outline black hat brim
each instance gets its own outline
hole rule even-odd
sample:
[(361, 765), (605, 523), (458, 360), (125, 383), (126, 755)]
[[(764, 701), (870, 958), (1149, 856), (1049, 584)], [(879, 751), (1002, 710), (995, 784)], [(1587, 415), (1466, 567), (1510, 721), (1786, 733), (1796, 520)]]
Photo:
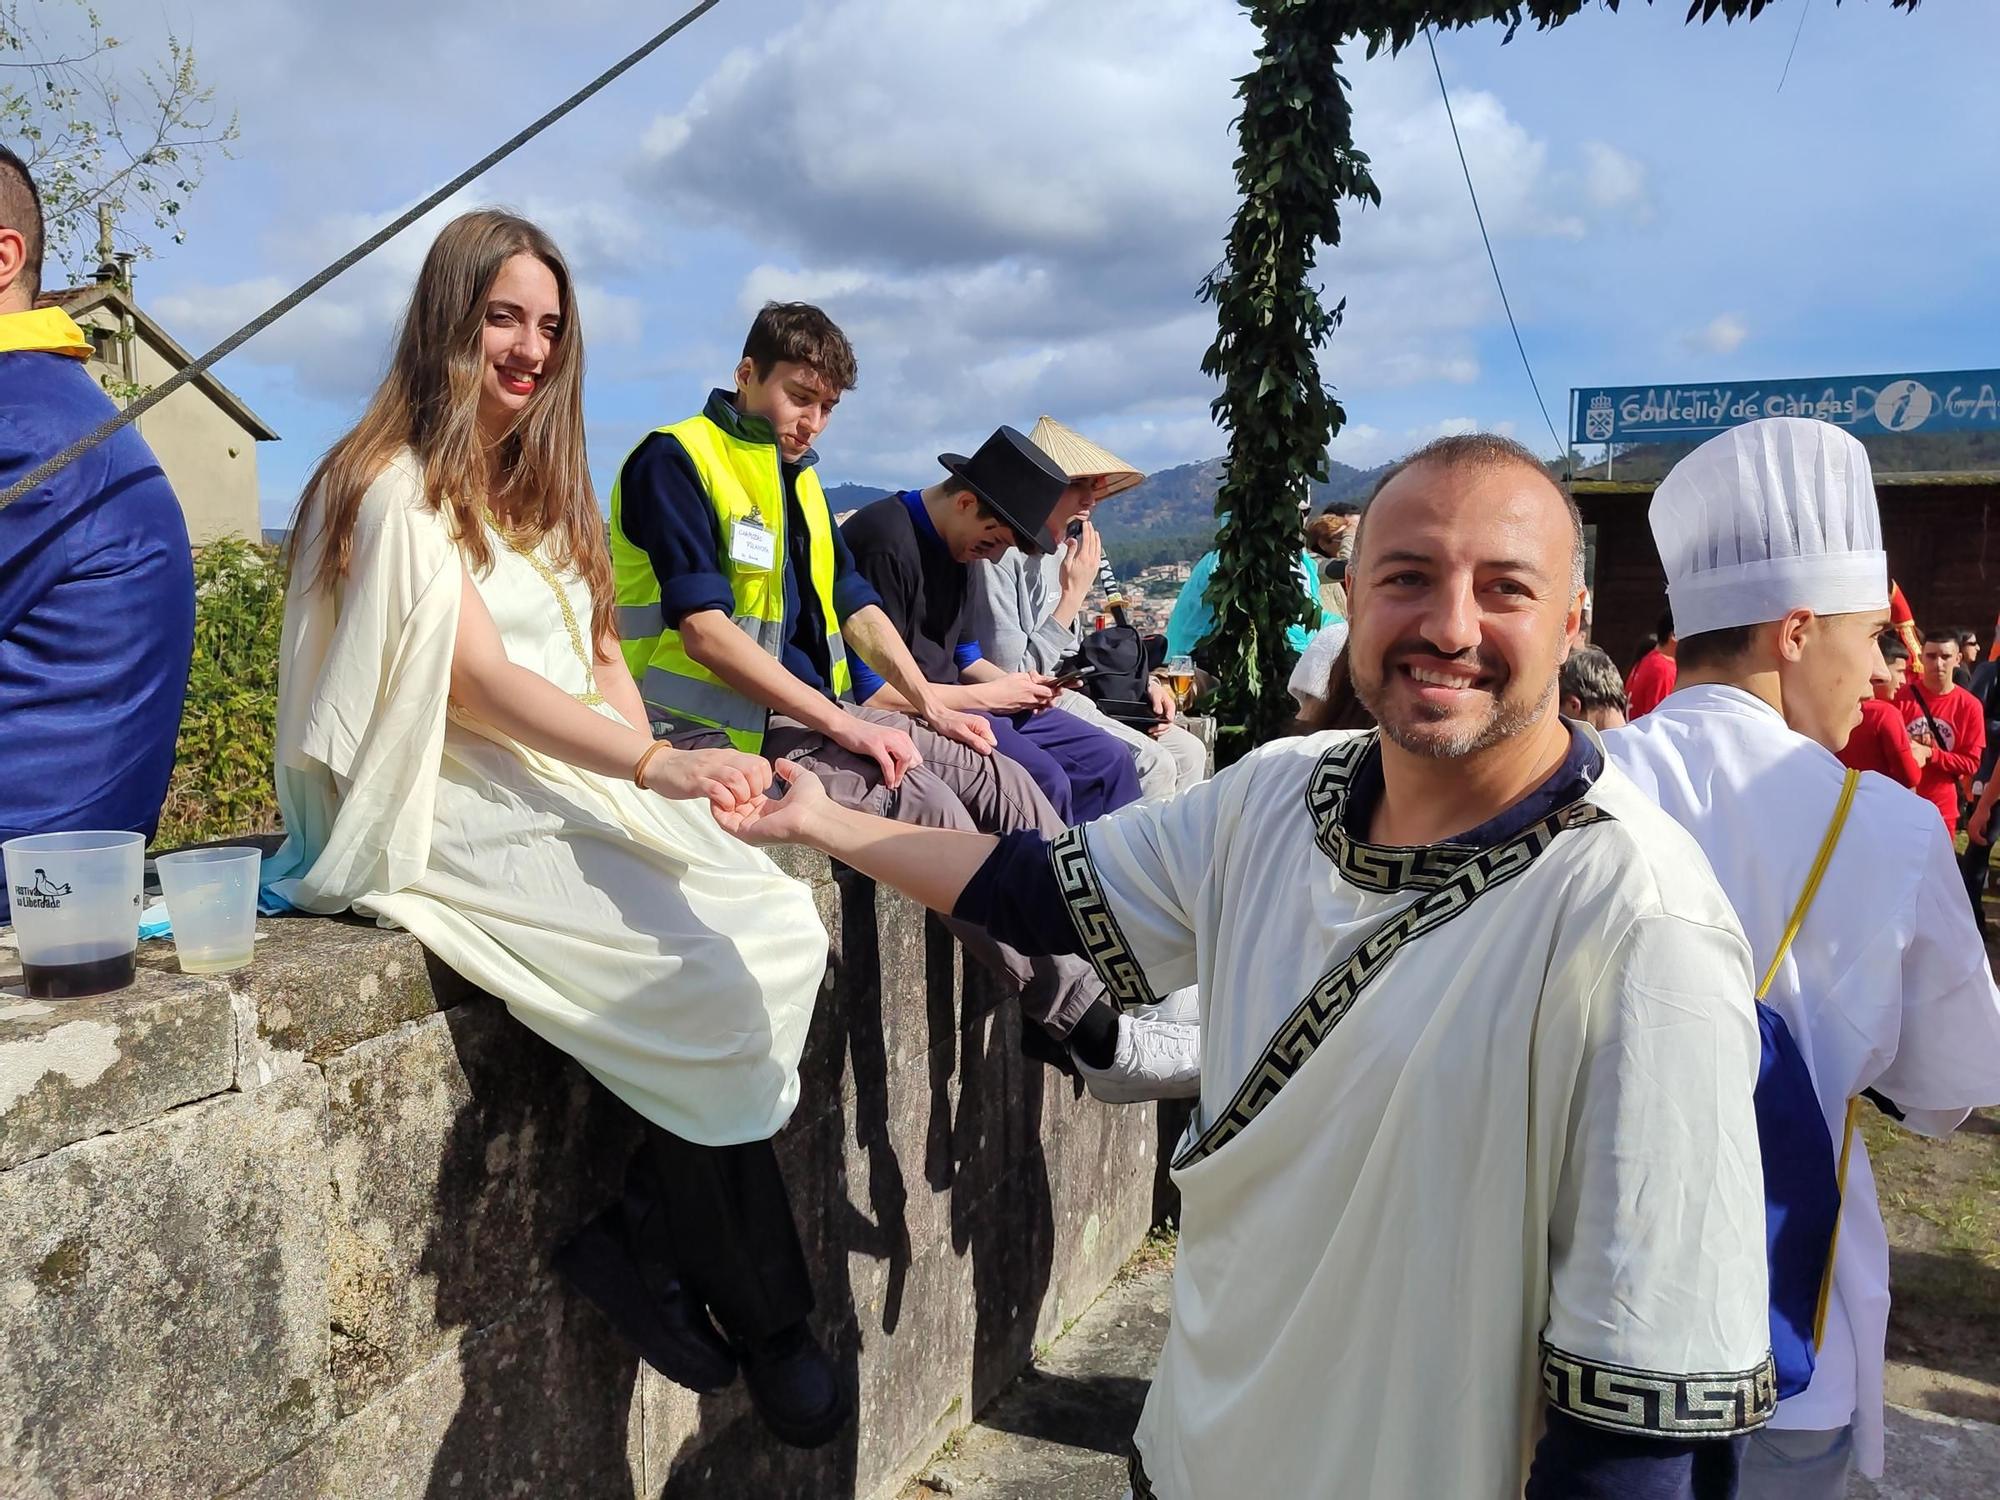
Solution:
[(1042, 538), (1040, 528), (1027, 526), (1008, 507), (979, 485), (965, 470), (971, 461), (964, 455), (947, 453), (939, 455), (939, 464), (963, 483), (996, 515), (1013, 531), (1020, 549), (1031, 555), (1043, 555), (1050, 550)]

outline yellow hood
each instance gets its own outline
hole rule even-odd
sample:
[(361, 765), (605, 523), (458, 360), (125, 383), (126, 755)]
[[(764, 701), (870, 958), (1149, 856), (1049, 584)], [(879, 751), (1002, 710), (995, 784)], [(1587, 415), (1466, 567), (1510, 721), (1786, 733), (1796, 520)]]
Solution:
[(0, 315), (0, 353), (23, 352), (52, 352), (87, 360), (92, 351), (90, 343), (79, 326), (60, 308), (51, 307)]

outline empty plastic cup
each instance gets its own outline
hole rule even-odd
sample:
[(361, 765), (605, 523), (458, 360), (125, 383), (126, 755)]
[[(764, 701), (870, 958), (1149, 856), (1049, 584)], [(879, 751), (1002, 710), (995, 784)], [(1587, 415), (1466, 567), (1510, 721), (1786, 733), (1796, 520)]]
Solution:
[(107, 993), (129, 986), (134, 979), (144, 857), (144, 837), (135, 832), (75, 832), (23, 836), (0, 845), (27, 992), (32, 998), (71, 998)]
[(185, 851), (159, 856), (155, 864), (172, 929), (177, 958), (183, 973), (219, 973), (247, 966), (253, 953), (261, 851), (253, 847), (220, 847)]

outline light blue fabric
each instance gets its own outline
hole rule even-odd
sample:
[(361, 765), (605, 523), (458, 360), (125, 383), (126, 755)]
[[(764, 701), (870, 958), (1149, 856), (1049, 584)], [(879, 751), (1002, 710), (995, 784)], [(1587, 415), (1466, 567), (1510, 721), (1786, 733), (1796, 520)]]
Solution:
[[(296, 911), (296, 907), (273, 889), (271, 883), (282, 877), (271, 872), (276, 869), (274, 858), (267, 856), (263, 862), (263, 879), (266, 883), (260, 885), (257, 907), (259, 916), (276, 916)], [(139, 926), (139, 938), (143, 940), (171, 937), (172, 923), (163, 898), (157, 897), (148, 902), (142, 913)]]
[[(1218, 550), (1210, 550), (1197, 561), (1173, 608), (1165, 631), (1169, 657), (1190, 655), (1214, 630), (1214, 612), (1206, 595), (1220, 556)], [(1298, 558), (1297, 575), (1317, 625), (1294, 624), (1287, 629), (1287, 639), (1295, 654), (1302, 653), (1316, 631), (1339, 617), (1323, 609), (1319, 593), (1317, 567), (1312, 554), (1302, 548)]]

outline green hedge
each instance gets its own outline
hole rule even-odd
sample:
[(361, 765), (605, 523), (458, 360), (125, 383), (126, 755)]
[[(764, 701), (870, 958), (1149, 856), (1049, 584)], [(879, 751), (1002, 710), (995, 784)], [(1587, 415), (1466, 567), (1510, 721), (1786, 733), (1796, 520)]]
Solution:
[(155, 844), (165, 848), (276, 829), (279, 823), (273, 779), (279, 652), (283, 618), (284, 578), (278, 549), (231, 539), (200, 548), (195, 555), (197, 602), (194, 651), (174, 770)]

